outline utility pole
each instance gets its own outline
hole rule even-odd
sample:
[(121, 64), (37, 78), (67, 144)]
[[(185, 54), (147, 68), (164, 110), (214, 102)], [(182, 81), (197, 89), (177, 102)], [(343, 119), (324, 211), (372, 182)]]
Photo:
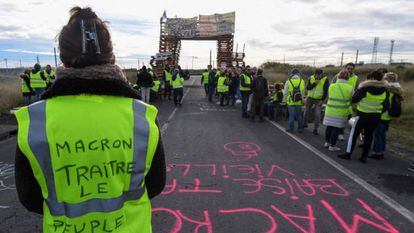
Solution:
[(285, 55), (283, 55), (283, 64), (285, 64)]
[(8, 71), (8, 59), (7, 58), (3, 59), (5, 60), (6, 72)]
[(378, 51), (379, 37), (375, 37), (374, 40), (374, 42), (372, 54), (371, 63), (377, 63), (377, 55)]
[(39, 58), (38, 54), (36, 57), (37, 63), (38, 64), (40, 64)]
[(340, 65), (342, 68), (343, 64), (343, 60), (344, 52), (342, 52)]
[(56, 49), (54, 46), (54, 52), (55, 64), (55, 68), (57, 71), (57, 56)]
[(389, 59), (389, 63), (391, 66), (392, 60), (392, 59), (394, 47), (395, 40), (391, 40), (390, 54)]
[(358, 49), (356, 53), (355, 66), (358, 62), (359, 50)]
[(23, 68), (22, 65), (21, 59), (19, 59), (20, 64), (20, 68)]
[(212, 65), (212, 49), (210, 49), (210, 57), (209, 64), (211, 68)]
[(317, 60), (313, 59), (313, 67), (316, 67), (316, 61)]
[(140, 60), (138, 59), (137, 58), (138, 63), (137, 64), (137, 69), (139, 69), (140, 64)]

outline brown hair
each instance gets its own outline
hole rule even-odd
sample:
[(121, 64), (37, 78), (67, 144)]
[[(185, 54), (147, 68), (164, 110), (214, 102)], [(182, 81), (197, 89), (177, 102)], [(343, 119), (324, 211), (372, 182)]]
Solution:
[[(90, 7), (82, 8), (75, 6), (70, 11), (70, 18), (67, 24), (62, 29), (58, 37), (60, 56), (61, 60), (66, 67), (70, 67), (81, 68), (87, 66), (114, 63), (114, 56), (110, 33), (106, 23), (100, 19)], [(96, 32), (100, 49), (100, 54), (89, 50), (88, 52), (82, 54), (82, 45), (83, 47), (81, 24), (82, 19), (86, 29), (87, 28), (92, 28), (94, 23), (96, 26)]]
[(341, 79), (348, 80), (349, 76), (349, 74), (347, 70), (343, 69), (343, 71), (342, 69), (338, 75), (338, 79)]

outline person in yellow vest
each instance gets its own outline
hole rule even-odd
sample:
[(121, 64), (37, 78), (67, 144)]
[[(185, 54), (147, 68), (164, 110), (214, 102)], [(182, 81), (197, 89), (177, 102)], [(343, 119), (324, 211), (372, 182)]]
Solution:
[(311, 111), (315, 112), (314, 113), (314, 125), (313, 134), (318, 136), (318, 129), (321, 119), (321, 114), (322, 106), (325, 100), (328, 93), (329, 84), (329, 80), (328, 80), (326, 75), (324, 74), (322, 69), (316, 69), (314, 75), (310, 76), (307, 83), (306, 88), (308, 92), (307, 94), (306, 101), (304, 116), (304, 128), (306, 128), (308, 124), (308, 118)]
[(184, 79), (180, 74), (180, 71), (177, 67), (174, 71), (172, 78), (172, 86), (173, 90), (174, 102), (175, 106), (182, 106), (183, 91)]
[(364, 130), (364, 138), (363, 151), (359, 161), (365, 163), (370, 150), (374, 131), (381, 121), (381, 115), (389, 109), (389, 93), (385, 81), (383, 81), (383, 73), (376, 71), (368, 74), (367, 81), (361, 83), (352, 98), (352, 103), (357, 104), (357, 118), (350, 132), (346, 153), (338, 155), (339, 158), (350, 160), (359, 134)]
[(31, 86), (30, 83), (30, 79), (29, 74), (30, 76), (30, 70), (28, 69), (26, 69), (23, 74), (20, 75), (21, 81), (21, 88), (23, 97), (24, 97), (27, 99), (27, 103), (28, 105), (31, 104), (31, 98), (34, 94), (34, 90)]
[(33, 69), (31, 70), (29, 74), (30, 82), (31, 87), (34, 89), (35, 93), (35, 101), (39, 101), (40, 99), (41, 94), (44, 92), (47, 85), (46, 84), (46, 78), (44, 74), (45, 73), (41, 71), (41, 67), (40, 64), (35, 64)]
[[(138, 100), (139, 94), (130, 87), (120, 67), (114, 65), (115, 59), (109, 30), (104, 22), (89, 8), (73, 7), (68, 24), (64, 26), (59, 36), (60, 59), (66, 68), (57, 72), (58, 80), (43, 94), (43, 100), (18, 110), (15, 114), (18, 122), (17, 148), (15, 162), (15, 173), (16, 187), (20, 202), (29, 210), (43, 215), (43, 232), (106, 232), (121, 233), (152, 232), (150, 199), (159, 194), (165, 186), (165, 161), (160, 132), (156, 122), (157, 108)], [(84, 36), (91, 40), (79, 40)]]
[(267, 116), (268, 116), (270, 120), (276, 119), (278, 115), (278, 113), (281, 107), (280, 104), (282, 102), (283, 98), (283, 83), (276, 83), (274, 86), (274, 91), (269, 101), (265, 103), (265, 112), (267, 112)]
[(304, 102), (305, 86), (305, 81), (301, 78), (299, 69), (294, 68), (291, 72), (290, 78), (286, 81), (284, 88), (284, 97), (283, 102), (287, 103), (289, 118), (289, 128), (285, 130), (288, 132), (294, 132), (295, 119), (298, 123), (298, 129), (297, 127), (299, 133), (303, 132), (302, 108)]
[(252, 78), (249, 72), (251, 67), (247, 66), (242, 70), (240, 77), (240, 91), (242, 99), (242, 117), (245, 118), (249, 118), (247, 111), (249, 101), (249, 97), (251, 93), (252, 82)]
[(153, 100), (158, 99), (159, 92), (161, 84), (160, 80), (158, 78), (154, 78), (153, 82), (153, 86), (151, 87), (150, 94), (150, 101), (155, 101)]
[(172, 79), (172, 74), (171, 69), (168, 65), (164, 70), (163, 72), (164, 90), (164, 99), (172, 100), (171, 99), (171, 95), (172, 89), (171, 85)]
[(323, 123), (326, 127), (325, 136), (325, 142), (324, 147), (328, 148), (330, 152), (331, 151), (338, 151), (341, 149), (336, 146), (337, 139), (341, 129), (345, 128), (348, 123), (348, 119), (352, 116), (351, 99), (354, 93), (354, 89), (347, 81), (349, 74), (346, 70), (342, 70), (338, 75), (337, 82), (329, 86), (327, 102)]
[(55, 73), (49, 64), (47, 66), (46, 64), (45, 70), (43, 72), (46, 79), (46, 82), (47, 88), (51, 86), (53, 83), (55, 79)]
[(224, 106), (224, 100), (226, 100), (226, 105), (229, 105), (229, 100), (228, 96), (229, 90), (229, 79), (228, 75), (230, 75), (226, 72), (220, 72), (220, 75), (217, 82), (217, 93), (219, 94), (220, 98), (220, 106)]
[[(355, 64), (351, 62), (345, 65), (344, 68), (345, 69), (348, 71), (349, 75), (347, 83), (351, 85), (354, 89), (354, 91), (356, 91), (359, 85), (360, 81), (359, 77), (355, 74)], [(341, 128), (340, 133), (337, 138), (341, 141), (345, 140), (344, 135), (344, 130), (342, 129)], [(333, 77), (332, 83), (335, 83), (337, 79), (337, 75)]]
[(398, 80), (398, 74), (391, 72), (389, 72), (384, 74), (384, 79), (387, 83), (387, 87), (390, 93), (389, 97), (390, 107), (388, 111), (384, 112), (381, 116), (381, 122), (377, 127), (374, 132), (373, 147), (373, 151), (369, 158), (373, 158), (379, 160), (384, 158), (384, 154), (386, 149), (386, 134), (388, 130), (390, 123), (401, 115), (402, 108), (401, 103), (403, 100), (403, 90)]
[(205, 86), (204, 87), (205, 93), (207, 97), (209, 93), (209, 81), (210, 71), (210, 67), (209, 65), (209, 69), (205, 69), (203, 73), (202, 74), (201, 81), (201, 85)]

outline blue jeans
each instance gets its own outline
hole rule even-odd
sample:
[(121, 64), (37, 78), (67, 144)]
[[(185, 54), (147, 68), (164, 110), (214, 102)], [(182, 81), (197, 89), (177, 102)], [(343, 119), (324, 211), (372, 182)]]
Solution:
[(298, 106), (288, 106), (289, 118), (289, 129), (293, 131), (294, 130), (294, 126), (295, 118), (298, 122), (298, 129), (299, 131), (303, 130), (302, 113), (302, 109), (300, 105)]
[(40, 95), (44, 92), (45, 88), (34, 88), (35, 92), (35, 101), (39, 101), (40, 99)]
[(26, 96), (27, 104), (30, 105), (31, 103), (31, 96)]
[(386, 134), (388, 130), (390, 121), (381, 121), (379, 125), (376, 128), (374, 132), (373, 152), (377, 154), (382, 154), (385, 152), (386, 146)]
[(243, 92), (241, 93), (242, 99), (242, 116), (247, 116), (247, 107), (249, 100), (249, 96), (251, 95), (247, 92)]

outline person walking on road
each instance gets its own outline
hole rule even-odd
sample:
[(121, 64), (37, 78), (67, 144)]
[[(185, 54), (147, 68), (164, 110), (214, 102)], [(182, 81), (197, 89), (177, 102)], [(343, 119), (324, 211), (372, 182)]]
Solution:
[(219, 94), (220, 102), (220, 106), (224, 106), (224, 100), (226, 100), (226, 105), (229, 105), (229, 100), (228, 95), (229, 91), (229, 87), (228, 82), (229, 84), (228, 77), (228, 73), (226, 72), (221, 72), (217, 82), (217, 93)]
[(171, 99), (172, 86), (171, 88), (172, 81), (172, 74), (170, 69), (171, 68), (167, 66), (164, 70), (163, 72), (164, 90), (164, 99), (172, 100)]
[(350, 160), (359, 134), (364, 130), (364, 138), (363, 151), (362, 155), (359, 159), (360, 162), (365, 163), (370, 150), (374, 131), (381, 121), (381, 115), (389, 109), (389, 93), (385, 81), (383, 81), (383, 76), (381, 72), (375, 71), (368, 75), (367, 81), (361, 83), (352, 98), (352, 103), (357, 104), (357, 118), (351, 130), (349, 137), (346, 153), (338, 155), (339, 158)]
[(41, 67), (39, 64), (35, 64), (33, 69), (31, 70), (29, 74), (30, 82), (31, 87), (34, 89), (35, 93), (35, 101), (39, 101), (42, 93), (44, 92), (47, 85), (46, 84), (46, 78), (44, 74), (45, 73), (41, 71)]
[(202, 74), (201, 83), (202, 86), (203, 84), (204, 88), (206, 96), (208, 96), (209, 92), (209, 75), (211, 67), (209, 65), (207, 70), (206, 68)]
[(258, 68), (257, 73), (257, 77), (253, 80), (252, 85), (252, 93), (253, 97), (252, 110), (251, 120), (254, 121), (256, 114), (258, 107), (259, 109), (259, 119), (260, 121), (264, 121), (264, 101), (265, 99), (268, 95), (268, 83), (265, 77), (263, 77), (263, 70)]
[(246, 68), (242, 70), (242, 72), (240, 76), (240, 90), (242, 98), (242, 117), (245, 118), (249, 118), (249, 116), (247, 112), (247, 110), (249, 99), (251, 92), (252, 79), (248, 71), (250, 69), (248, 65)]
[(17, 193), (20, 201), (27, 210), (43, 215), (43, 232), (129, 232), (152, 232), (151, 219), (152, 213), (150, 199), (160, 194), (165, 186), (166, 172), (164, 151), (159, 128), (157, 124), (157, 108), (138, 100), (139, 96), (138, 92), (131, 88), (120, 67), (114, 65), (115, 59), (109, 30), (104, 22), (89, 8), (74, 7), (70, 10), (71, 14), (69, 21), (60, 32), (58, 41), (61, 61), (66, 68), (57, 72), (58, 79), (43, 95), (41, 101), (18, 110), (15, 114), (18, 122), (18, 143), (15, 160), (15, 180)]
[(306, 88), (308, 92), (306, 99), (306, 105), (304, 115), (304, 128), (306, 128), (308, 124), (308, 119), (311, 111), (313, 110), (314, 114), (314, 125), (313, 134), (318, 136), (318, 128), (321, 120), (321, 116), (322, 106), (325, 100), (328, 93), (329, 84), (329, 80), (327, 78), (323, 73), (323, 69), (316, 69), (314, 75), (310, 76), (310, 77), (307, 83)]
[(236, 98), (237, 90), (239, 85), (237, 76), (237, 72), (235, 68), (232, 68), (229, 72), (229, 94), (228, 96), (231, 106), (234, 106), (236, 102)]
[(180, 71), (177, 67), (177, 69), (175, 69), (172, 77), (172, 85), (174, 98), (174, 102), (175, 106), (182, 106), (183, 90), (184, 78), (180, 75)]
[(140, 88), (141, 92), (141, 97), (144, 102), (149, 103), (150, 99), (150, 91), (152, 86), (154, 85), (152, 76), (147, 70), (146, 66), (144, 66), (143, 65), (142, 70), (138, 75), (137, 83)]
[(389, 97), (389, 101), (390, 107), (388, 111), (384, 112), (381, 116), (381, 120), (379, 124), (374, 131), (373, 152), (369, 157), (370, 158), (378, 159), (379, 160), (384, 158), (384, 154), (386, 149), (386, 134), (388, 130), (389, 126), (393, 119), (398, 118), (401, 114), (402, 109), (401, 103), (403, 100), (403, 90), (398, 81), (398, 74), (391, 72), (384, 74), (384, 79), (387, 83), (387, 86), (390, 94)]
[(348, 119), (352, 116), (352, 112), (351, 99), (354, 93), (353, 87), (346, 82), (350, 74), (346, 70), (342, 70), (338, 75), (336, 83), (330, 85), (328, 93), (328, 99), (326, 108), (323, 123), (326, 127), (325, 136), (325, 142), (324, 147), (328, 148), (330, 152), (331, 151), (338, 151), (341, 149), (336, 146), (338, 135), (341, 129), (345, 128), (348, 124)]
[(285, 130), (288, 132), (294, 132), (295, 118), (298, 123), (298, 131), (299, 133), (303, 132), (302, 109), (304, 93), (305, 93), (305, 81), (301, 78), (299, 69), (294, 68), (291, 72), (290, 78), (286, 81), (284, 88), (284, 102), (287, 104), (289, 117), (289, 128)]
[(216, 90), (217, 84), (217, 79), (218, 79), (216, 75), (218, 71), (215, 69), (214, 69), (209, 72), (209, 89), (209, 102), (213, 102)]

